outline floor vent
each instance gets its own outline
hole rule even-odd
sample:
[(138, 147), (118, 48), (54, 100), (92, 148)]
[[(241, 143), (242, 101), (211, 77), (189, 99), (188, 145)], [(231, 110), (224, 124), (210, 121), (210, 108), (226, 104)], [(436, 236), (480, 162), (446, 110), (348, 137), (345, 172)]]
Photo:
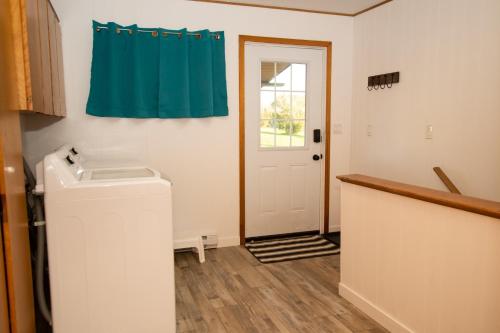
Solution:
[(206, 249), (210, 249), (217, 248), (218, 244), (218, 238), (216, 234), (213, 234), (209, 235), (202, 235), (202, 238), (205, 250)]

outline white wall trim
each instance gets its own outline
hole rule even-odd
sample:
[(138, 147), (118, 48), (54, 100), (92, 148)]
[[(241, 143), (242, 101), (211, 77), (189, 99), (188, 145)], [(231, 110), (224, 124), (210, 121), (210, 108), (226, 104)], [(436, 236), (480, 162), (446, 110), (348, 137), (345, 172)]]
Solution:
[(228, 237), (219, 237), (218, 240), (218, 248), (225, 247), (235, 246), (239, 246), (240, 244), (240, 240), (239, 236), (232, 236)]
[(391, 332), (396, 333), (414, 333), (414, 331), (407, 327), (389, 314), (385, 312), (374, 304), (344, 284), (339, 282), (339, 294), (344, 298), (353, 304), (366, 314), (379, 323)]

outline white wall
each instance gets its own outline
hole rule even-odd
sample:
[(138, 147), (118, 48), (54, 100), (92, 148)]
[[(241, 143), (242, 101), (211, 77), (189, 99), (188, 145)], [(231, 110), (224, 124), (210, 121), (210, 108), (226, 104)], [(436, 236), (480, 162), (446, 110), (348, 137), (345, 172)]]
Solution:
[(351, 184), (342, 183), (342, 249), (340, 295), (385, 326), (391, 332), (487, 333), (500, 332), (500, 224), (498, 219)]
[[(396, 0), (390, 3), (354, 18), (355, 32), (353, 73), (352, 146), (351, 171), (445, 190), (431, 168), (440, 165), (464, 194), (500, 201), (500, 1), (496, 0)], [(401, 82), (388, 89), (368, 92), (366, 88), (368, 76), (395, 71), (401, 71)], [(432, 141), (424, 139), (426, 125), (432, 125), (434, 130)], [(367, 125), (372, 125), (372, 136), (367, 135)]]
[[(68, 118), (55, 122), (46, 117), (30, 115), (24, 117), (24, 153), (32, 165), (48, 152), (67, 142), (71, 142), (84, 147), (87, 151), (99, 154), (112, 147), (114, 156), (131, 156), (159, 170), (174, 181), (174, 215), (176, 232), (187, 230), (198, 230), (204, 232), (217, 232), (224, 244), (237, 244), (239, 235), (238, 170), (238, 35), (243, 34), (333, 41), (333, 71), (332, 110), (333, 123), (343, 123), (344, 134), (332, 135), (331, 226), (339, 226), (339, 185), (334, 175), (349, 172), (352, 68), (353, 18), (203, 3), (178, 0), (113, 0), (72, 1), (52, 0), (61, 19), (63, 38), (63, 49)], [(89, 86), (92, 40), (91, 19), (103, 22), (114, 21), (123, 24), (135, 23), (148, 27), (158, 26), (175, 29), (183, 27), (194, 30), (204, 28), (226, 31), (226, 52), (229, 117), (208, 119), (160, 120), (103, 119), (84, 115)]]

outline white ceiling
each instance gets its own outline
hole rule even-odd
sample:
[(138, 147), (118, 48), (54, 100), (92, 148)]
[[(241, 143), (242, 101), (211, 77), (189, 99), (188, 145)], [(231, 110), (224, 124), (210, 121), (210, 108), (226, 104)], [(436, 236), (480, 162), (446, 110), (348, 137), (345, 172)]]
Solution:
[(208, 0), (200, 0), (203, 1), (221, 3), (228, 2), (226, 3), (233, 4), (250, 5), (261, 6), (280, 7), (292, 9), (298, 9), (330, 13), (333, 14), (340, 14), (353, 15), (371, 7), (388, 1), (385, 0), (226, 0), (218, 0), (214, 1)]

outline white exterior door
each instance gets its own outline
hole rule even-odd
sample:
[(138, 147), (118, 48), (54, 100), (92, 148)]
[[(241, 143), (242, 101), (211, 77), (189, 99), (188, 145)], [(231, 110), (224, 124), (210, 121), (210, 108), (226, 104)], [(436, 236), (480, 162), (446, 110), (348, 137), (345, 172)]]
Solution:
[(316, 230), (320, 230), (320, 222), (322, 215), (322, 178), (324, 146), (324, 115), (325, 49), (253, 43), (246, 43), (245, 48), (245, 232), (246, 237), (291, 233)]

